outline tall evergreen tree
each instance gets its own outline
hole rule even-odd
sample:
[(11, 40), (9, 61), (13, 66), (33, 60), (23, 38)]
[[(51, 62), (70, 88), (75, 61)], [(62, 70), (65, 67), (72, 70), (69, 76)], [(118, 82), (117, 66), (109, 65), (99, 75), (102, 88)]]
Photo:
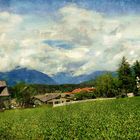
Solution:
[(123, 57), (120, 65), (118, 70), (118, 74), (119, 84), (122, 91), (122, 92), (126, 94), (128, 92), (132, 92), (133, 91), (133, 87), (135, 84), (135, 82), (133, 81), (135, 81), (132, 75), (132, 70), (131, 72), (130, 64), (128, 63), (126, 58), (124, 57)]
[(140, 63), (137, 59), (136, 61), (133, 66), (133, 67), (135, 78), (138, 77), (140, 78)]
[(134, 92), (136, 95), (140, 94), (140, 61), (136, 60), (136, 61), (133, 66), (133, 71), (135, 79), (135, 88)]

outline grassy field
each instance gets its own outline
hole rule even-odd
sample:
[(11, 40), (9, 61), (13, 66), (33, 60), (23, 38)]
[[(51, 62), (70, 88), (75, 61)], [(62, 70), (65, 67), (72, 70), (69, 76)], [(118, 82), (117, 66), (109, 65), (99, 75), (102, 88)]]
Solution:
[(46, 139), (51, 140), (73, 140), (71, 139), (80, 140), (95, 140), (93, 139), (100, 140), (105, 139), (105, 140), (109, 139), (113, 140), (114, 139), (119, 140), (124, 139), (124, 140), (128, 139), (139, 140), (140, 138), (140, 97), (133, 97), (135, 98), (116, 99), (112, 100), (100, 101), (91, 102), (75, 104), (68, 106), (53, 108), (44, 107), (32, 109), (13, 110), (7, 111), (0, 113), (0, 140), (17, 140), (22, 139), (29, 140), (27, 139), (40, 140)]

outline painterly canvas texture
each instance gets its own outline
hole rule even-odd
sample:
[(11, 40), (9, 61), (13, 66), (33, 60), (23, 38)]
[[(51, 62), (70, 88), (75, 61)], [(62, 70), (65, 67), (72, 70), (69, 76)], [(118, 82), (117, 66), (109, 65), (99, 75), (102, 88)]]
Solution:
[[(52, 81), (49, 83), (77, 83), (89, 79), (88, 77), (80, 78), (75, 80), (74, 77), (91, 74), (97, 71), (115, 71), (121, 58), (125, 55), (131, 64), (140, 57), (140, 33), (139, 29), (140, 21), (140, 4), (139, 0), (0, 0), (0, 57), (1, 61), (0, 70), (2, 72), (8, 72), (21, 69), (21, 75), (25, 74), (26, 69), (35, 70), (43, 73), (52, 78), (56, 82)], [(36, 81), (40, 83), (41, 81)]]
[(140, 0), (0, 0), (0, 140), (140, 140)]

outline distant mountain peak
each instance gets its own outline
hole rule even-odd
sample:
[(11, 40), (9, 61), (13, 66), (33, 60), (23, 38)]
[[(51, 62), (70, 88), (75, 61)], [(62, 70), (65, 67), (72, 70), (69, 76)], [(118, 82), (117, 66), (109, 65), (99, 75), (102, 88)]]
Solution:
[(17, 67), (17, 68), (8, 72), (1, 72), (0, 75), (0, 79), (5, 80), (6, 80), (9, 85), (14, 85), (20, 82), (23, 82), (31, 84), (56, 84), (55, 80), (54, 80), (49, 76), (48, 75), (43, 73), (36, 70), (29, 69), (27, 68), (23, 68)]

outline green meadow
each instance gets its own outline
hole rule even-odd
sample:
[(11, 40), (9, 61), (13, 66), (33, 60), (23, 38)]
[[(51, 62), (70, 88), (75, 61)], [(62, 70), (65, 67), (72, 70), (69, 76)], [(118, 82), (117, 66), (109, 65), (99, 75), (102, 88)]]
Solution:
[(124, 139), (124, 140), (128, 139), (139, 140), (140, 138), (140, 97), (132, 97), (134, 98), (129, 98), (109, 100), (99, 101), (95, 101), (84, 103), (80, 103), (67, 106), (53, 108), (45, 106), (37, 108), (27, 109), (19, 109), (6, 111), (0, 113), (0, 140), (17, 140), (21, 139), (30, 140), (73, 140), (103, 140), (114, 139), (118, 140)]

